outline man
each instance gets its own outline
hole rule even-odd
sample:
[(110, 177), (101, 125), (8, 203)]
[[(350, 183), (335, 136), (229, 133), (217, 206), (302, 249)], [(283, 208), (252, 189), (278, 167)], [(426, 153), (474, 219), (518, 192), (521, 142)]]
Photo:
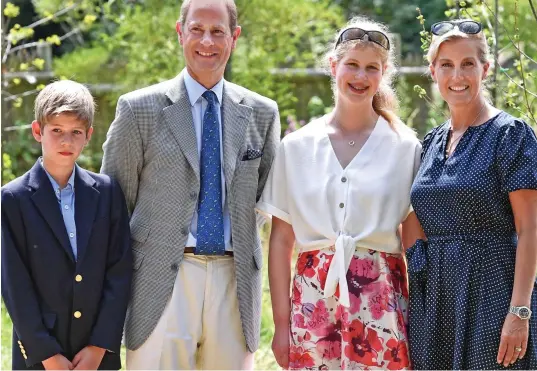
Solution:
[(254, 351), (258, 348), (260, 327), (262, 254), (254, 207), (262, 192), (280, 137), (279, 115), (276, 103), (223, 79), (224, 69), (242, 29), (237, 24), (237, 11), (233, 0), (185, 0), (181, 8), (181, 15), (176, 27), (187, 67), (174, 79), (124, 95), (118, 101), (116, 117), (110, 128), (104, 145), (103, 172), (116, 178), (124, 191), (131, 218), (134, 264), (133, 291), (125, 328), (128, 369), (252, 369)]

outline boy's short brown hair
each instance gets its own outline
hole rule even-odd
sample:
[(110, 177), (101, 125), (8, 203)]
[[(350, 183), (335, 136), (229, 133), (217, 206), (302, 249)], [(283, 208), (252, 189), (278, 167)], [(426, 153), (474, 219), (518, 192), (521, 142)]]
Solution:
[(34, 107), (35, 119), (41, 127), (47, 124), (48, 118), (61, 114), (69, 114), (74, 115), (85, 124), (86, 130), (92, 127), (94, 118), (95, 104), (93, 97), (87, 87), (81, 84), (71, 80), (60, 80), (47, 85), (37, 96)]

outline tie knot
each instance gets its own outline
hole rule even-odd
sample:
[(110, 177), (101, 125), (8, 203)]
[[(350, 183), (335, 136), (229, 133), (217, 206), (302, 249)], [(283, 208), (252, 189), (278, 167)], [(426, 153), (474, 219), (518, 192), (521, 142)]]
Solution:
[(210, 90), (206, 90), (202, 95), (208, 102), (210, 104), (215, 104), (217, 100), (216, 94), (212, 91)]

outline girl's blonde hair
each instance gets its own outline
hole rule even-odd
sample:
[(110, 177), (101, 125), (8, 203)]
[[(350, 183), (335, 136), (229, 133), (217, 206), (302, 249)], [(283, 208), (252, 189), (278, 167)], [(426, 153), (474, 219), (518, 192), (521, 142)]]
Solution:
[[(329, 73), (332, 60), (339, 62), (347, 52), (357, 46), (362, 47), (373, 47), (380, 57), (383, 64), (386, 68), (377, 92), (374, 96), (372, 104), (374, 111), (385, 119), (395, 131), (401, 121), (396, 113), (399, 105), (395, 91), (392, 86), (393, 79), (395, 71), (395, 53), (393, 47), (394, 44), (387, 27), (364, 16), (358, 16), (351, 19), (335, 36), (334, 40), (329, 46), (329, 50), (325, 55), (323, 62), (325, 68)], [(380, 31), (388, 37), (390, 44), (390, 51), (373, 42), (361, 40), (354, 40), (341, 43), (335, 48), (338, 39), (342, 32), (350, 28), (360, 28), (369, 31)], [(334, 93), (334, 99), (337, 99), (337, 88), (334, 80), (332, 77), (332, 89)]]

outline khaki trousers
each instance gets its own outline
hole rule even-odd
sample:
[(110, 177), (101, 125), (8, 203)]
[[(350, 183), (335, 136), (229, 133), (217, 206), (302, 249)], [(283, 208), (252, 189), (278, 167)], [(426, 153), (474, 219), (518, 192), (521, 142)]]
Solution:
[(253, 368), (254, 355), (248, 351), (242, 329), (238, 304), (234, 261), (232, 256), (199, 256), (192, 254), (185, 254), (179, 269), (172, 294), (155, 329), (143, 345), (135, 351), (127, 350), (127, 370), (182, 369), (220, 369), (249, 370)]

